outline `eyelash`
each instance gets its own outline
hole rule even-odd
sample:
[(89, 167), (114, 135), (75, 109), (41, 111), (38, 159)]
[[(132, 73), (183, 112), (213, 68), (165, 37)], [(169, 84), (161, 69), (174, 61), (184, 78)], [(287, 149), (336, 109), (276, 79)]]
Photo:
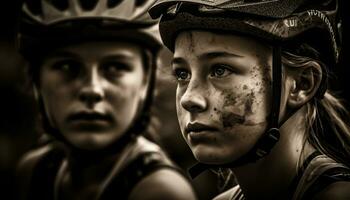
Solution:
[(101, 65), (102, 69), (107, 71), (111, 69), (113, 69), (117, 71), (131, 71), (131, 70), (130, 66), (124, 63), (120, 62), (106, 62)]
[[(173, 70), (173, 74), (172, 72), (174, 78), (175, 78), (177, 82), (180, 82), (185, 81), (191, 78), (191, 75), (187, 69), (181, 68), (177, 68)], [(181, 79), (181, 77), (180, 77), (182, 72), (185, 72), (187, 76), (186, 78)]]
[[(210, 73), (209, 72), (210, 77), (215, 78), (222, 78), (227, 76), (235, 72), (230, 66), (223, 64), (215, 64), (211, 66)], [(175, 81), (178, 82), (180, 82), (188, 80), (191, 78), (191, 75), (187, 69), (183, 68), (177, 68), (173, 70), (172, 71), (172, 76), (173, 76)], [(217, 75), (215, 74), (217, 69), (222, 69), (224, 70), (222, 75)], [(181, 79), (180, 74), (180, 73), (185, 72), (188, 77)]]
[(80, 71), (81, 65), (82, 64), (74, 60), (60, 60), (62, 61), (55, 62), (52, 66), (53, 69), (61, 71), (61, 72), (66, 73), (72, 76), (76, 76)]
[[(220, 78), (225, 77), (233, 73), (234, 73), (234, 71), (230, 66), (223, 64), (216, 64), (211, 67), (210, 76), (213, 77), (218, 77)], [(217, 69), (223, 69), (224, 71), (222, 75), (215, 75), (215, 73)], [(225, 74), (226, 73), (228, 74)]]

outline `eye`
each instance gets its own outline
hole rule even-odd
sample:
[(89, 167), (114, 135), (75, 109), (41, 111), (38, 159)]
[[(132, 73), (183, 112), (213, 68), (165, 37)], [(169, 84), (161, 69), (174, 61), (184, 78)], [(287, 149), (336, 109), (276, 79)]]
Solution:
[(216, 77), (218, 78), (225, 77), (233, 73), (233, 71), (229, 66), (221, 64), (218, 64), (213, 66), (210, 74), (211, 77)]
[(81, 70), (82, 65), (80, 62), (73, 60), (67, 59), (69, 60), (60, 60), (56, 62), (52, 65), (52, 68), (55, 70), (57, 70), (65, 74), (65, 75), (69, 75), (71, 77), (76, 77), (80, 72), (80, 68)]
[(190, 73), (185, 69), (179, 68), (174, 70), (174, 75), (178, 81), (187, 81), (191, 78)]
[(119, 76), (124, 72), (130, 71), (133, 69), (127, 64), (122, 62), (110, 61), (102, 64), (102, 68), (105, 74), (111, 76)]

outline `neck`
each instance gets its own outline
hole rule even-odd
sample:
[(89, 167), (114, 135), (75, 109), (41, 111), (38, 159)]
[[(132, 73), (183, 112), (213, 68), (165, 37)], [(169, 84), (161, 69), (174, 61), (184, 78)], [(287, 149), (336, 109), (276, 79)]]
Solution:
[(309, 155), (315, 150), (308, 142), (305, 142), (306, 122), (305, 116), (306, 114), (306, 108), (305, 106), (300, 109), (286, 121), (280, 129), (280, 138), (278, 142), (272, 150), (269, 155), (256, 162), (232, 169), (244, 194), (247, 199), (288, 199), (288, 189), (297, 172), (298, 168), (307, 157)]
[(98, 158), (99, 157), (93, 157), (90, 159), (84, 156), (82, 157), (75, 153), (77, 152), (68, 152), (68, 158), (61, 167), (56, 182), (56, 195), (62, 196), (62, 199), (75, 199), (79, 197), (79, 199), (97, 199), (105, 189), (109, 183), (113, 178), (119, 172), (123, 166), (122, 163), (127, 162), (128, 156), (133, 148), (135, 141), (131, 141), (127, 144), (125, 144), (124, 148), (120, 148), (119, 152), (108, 154), (102, 155)]

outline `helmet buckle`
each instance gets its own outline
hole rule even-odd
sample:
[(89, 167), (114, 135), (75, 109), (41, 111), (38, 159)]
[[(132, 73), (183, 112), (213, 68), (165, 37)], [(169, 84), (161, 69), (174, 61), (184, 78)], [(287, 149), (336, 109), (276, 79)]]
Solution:
[(273, 147), (278, 141), (280, 136), (280, 132), (278, 128), (271, 128), (266, 132), (266, 136), (264, 137), (262, 137), (262, 139), (260, 143), (261, 144), (259, 148), (257, 148), (255, 152), (257, 156), (261, 158), (265, 156), (270, 153), (270, 152)]

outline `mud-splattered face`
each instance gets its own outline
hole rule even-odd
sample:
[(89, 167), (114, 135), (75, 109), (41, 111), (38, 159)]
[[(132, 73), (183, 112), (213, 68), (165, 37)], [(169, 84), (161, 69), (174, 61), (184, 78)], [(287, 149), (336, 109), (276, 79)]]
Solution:
[(215, 164), (221, 164), (235, 160), (251, 149), (257, 140), (264, 132), (268, 123), (267, 118), (270, 110), (271, 94), (271, 73), (272, 51), (271, 47), (247, 37), (218, 34), (201, 31), (182, 32), (176, 39), (174, 56), (172, 67), (178, 81), (176, 105), (180, 127), (184, 137), (196, 158), (201, 162)]

